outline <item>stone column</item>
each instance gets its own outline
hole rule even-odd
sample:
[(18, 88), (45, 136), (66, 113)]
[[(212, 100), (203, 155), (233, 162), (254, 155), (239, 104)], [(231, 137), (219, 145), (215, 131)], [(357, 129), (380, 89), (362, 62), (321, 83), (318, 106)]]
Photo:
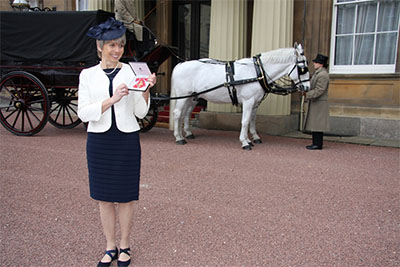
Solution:
[[(221, 60), (235, 60), (245, 57), (246, 53), (246, 31), (247, 27), (246, 23), (247, 7), (247, 0), (232, 0), (228, 1), (224, 0), (212, 0), (211, 5), (210, 32), (209, 53), (209, 57)], [(217, 112), (240, 112), (240, 108), (232, 105), (233, 104), (216, 104), (208, 102), (207, 110)]]
[[(252, 55), (280, 48), (289, 47), (293, 46), (292, 40), (293, 30), (293, 9), (294, 5), (293, 0), (254, 0), (253, 24), (252, 39), (252, 48), (251, 46)], [(264, 115), (290, 115), (290, 106), (291, 100), (290, 95), (284, 96), (269, 94), (259, 107), (257, 114)]]
[(145, 16), (144, 11), (145, 13), (144, 6), (144, 0), (135, 0), (135, 5), (137, 13), (138, 19), (143, 20), (144, 16)]
[[(156, 11), (157, 16), (156, 23), (156, 34), (159, 42), (162, 44), (172, 45), (172, 11), (173, 1), (167, 0), (157, 0), (157, 7)], [(171, 57), (159, 66), (158, 72), (161, 73), (165, 72), (165, 76), (157, 76), (156, 92), (166, 94), (171, 86), (171, 74), (172, 72), (171, 67), (172, 57)]]
[(114, 1), (106, 0), (88, 0), (88, 10), (100, 10), (100, 9), (105, 11), (114, 12)]

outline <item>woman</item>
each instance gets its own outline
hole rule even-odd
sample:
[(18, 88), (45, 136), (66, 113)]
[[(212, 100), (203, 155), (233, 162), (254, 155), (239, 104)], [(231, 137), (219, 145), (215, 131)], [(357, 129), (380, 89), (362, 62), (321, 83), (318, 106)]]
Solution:
[(327, 69), (328, 65), (328, 57), (320, 54), (319, 53), (313, 61), (315, 71), (311, 81), (310, 92), (305, 93), (306, 99), (308, 102), (308, 109), (306, 113), (304, 129), (307, 131), (311, 131), (312, 135), (312, 145), (306, 146), (307, 149), (311, 150), (322, 149), (323, 145), (323, 132), (329, 131), (329, 106), (328, 99), (329, 77)]
[[(129, 235), (133, 211), (133, 204), (139, 197), (139, 187), (141, 152), (138, 132), (140, 128), (135, 117), (143, 118), (147, 114), (150, 104), (149, 89), (144, 92), (128, 91), (128, 86), (135, 77), (129, 65), (119, 62), (124, 52), (125, 38), (125, 28), (123, 24), (112, 17), (105, 22), (89, 29), (87, 35), (96, 39), (97, 49), (101, 62), (97, 65), (83, 70), (80, 75), (78, 105), (78, 116), (84, 122), (88, 122), (87, 153), (90, 193), (91, 197), (99, 202), (100, 215), (104, 233), (107, 241), (105, 254), (97, 266), (109, 266), (113, 260), (118, 259), (118, 266), (128, 266), (130, 262)], [(116, 246), (115, 227), (116, 203), (118, 203), (118, 208), (121, 237), (118, 250)], [(156, 82), (156, 77), (154, 73), (148, 78), (151, 88)]]

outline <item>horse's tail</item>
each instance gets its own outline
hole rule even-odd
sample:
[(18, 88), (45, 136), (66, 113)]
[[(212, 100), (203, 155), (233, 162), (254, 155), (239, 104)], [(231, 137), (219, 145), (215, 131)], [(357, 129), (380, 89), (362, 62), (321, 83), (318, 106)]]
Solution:
[(176, 94), (176, 90), (177, 74), (176, 74), (178, 67), (184, 63), (185, 62), (180, 62), (173, 68), (171, 76), (171, 90), (170, 95), (171, 97), (175, 97), (177, 96)]
[(171, 78), (171, 90), (170, 95), (171, 97), (175, 97), (176, 96), (175, 83), (175, 70), (177, 66), (181, 64), (182, 63), (178, 63), (174, 68), (172, 71)]

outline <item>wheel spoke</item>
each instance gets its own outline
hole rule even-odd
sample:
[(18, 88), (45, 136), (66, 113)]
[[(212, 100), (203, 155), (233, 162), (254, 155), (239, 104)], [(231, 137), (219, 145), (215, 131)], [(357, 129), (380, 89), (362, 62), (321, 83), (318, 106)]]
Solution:
[[(74, 112), (75, 115), (77, 115), (77, 111), (73, 108), (69, 106), (71, 105), (66, 106), (73, 112)], [(72, 104), (72, 103), (71, 102), (71, 104)], [(75, 106), (76, 106), (76, 105), (75, 104)]]
[(62, 109), (63, 110), (62, 115), (62, 125), (65, 125), (65, 112), (66, 114), (65, 110), (65, 106), (63, 106)]
[(68, 108), (70, 106), (66, 105), (68, 106), (65, 106), (65, 111), (66, 109), (69, 118), (72, 124), (73, 120)]
[(39, 99), (41, 100), (30, 101), (26, 104), (33, 104), (42, 103), (46, 100), (43, 99)]
[(35, 115), (37, 114), (34, 114), (33, 110), (32, 112), (32, 107), (27, 108), (27, 109), (40, 123), (41, 120)]
[(12, 125), (13, 128), (15, 128), (15, 125), (18, 119), (21, 112), (21, 110), (19, 109), (16, 117)]
[(56, 121), (57, 121), (62, 109), (62, 107), (60, 107), (57, 114), (55, 119), (53, 120)]
[(26, 114), (27, 119), (32, 130), (34, 128), (29, 115), (28, 112), (29, 109), (27, 109)]
[(6, 120), (11, 116), (18, 110), (16, 109), (13, 111), (9, 114), (7, 114), (9, 115), (4, 118)]
[(54, 112), (56, 110), (62, 105), (60, 104), (58, 104), (55, 108), (50, 110), (50, 114)]
[(25, 121), (25, 113), (23, 109), (22, 111), (21, 120), (22, 118), (21, 125), (21, 130), (24, 131)]

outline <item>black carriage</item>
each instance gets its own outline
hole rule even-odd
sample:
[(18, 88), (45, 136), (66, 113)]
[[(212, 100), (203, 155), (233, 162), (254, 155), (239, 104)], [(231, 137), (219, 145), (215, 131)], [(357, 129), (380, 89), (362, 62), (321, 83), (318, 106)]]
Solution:
[[(58, 128), (72, 128), (82, 123), (77, 115), (77, 107), (79, 75), (82, 69), (98, 64), (95, 42), (85, 34), (91, 26), (101, 23), (115, 14), (103, 11), (82, 11), (80, 12), (0, 12), (0, 73), (1, 77), (0, 86), (0, 123), (9, 131), (17, 135), (33, 135), (41, 131), (48, 121)], [(153, 72), (157, 72), (158, 68), (171, 54), (171, 48), (159, 45), (154, 46), (141, 58), (137, 59), (130, 48), (130, 40), (128, 40), (124, 55), (121, 61), (142, 61), (147, 63)], [(157, 98), (153, 98), (148, 116), (140, 121), (141, 131), (147, 131), (153, 127), (157, 119)]]

